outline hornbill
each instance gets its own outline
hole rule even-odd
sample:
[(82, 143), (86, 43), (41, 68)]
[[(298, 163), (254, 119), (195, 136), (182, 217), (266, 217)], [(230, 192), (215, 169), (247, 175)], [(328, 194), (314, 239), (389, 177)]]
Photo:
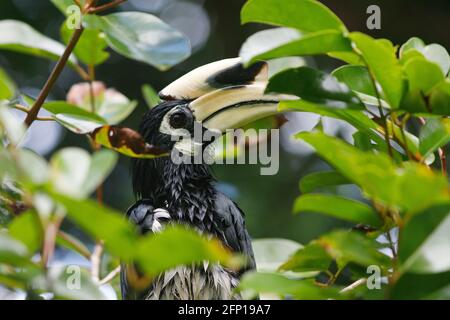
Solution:
[[(155, 278), (144, 288), (137, 290), (130, 285), (139, 273), (133, 266), (123, 266), (121, 273), (121, 285), (123, 299), (180, 299), (184, 300), (199, 299), (237, 299), (241, 297), (232, 290), (238, 285), (240, 276), (246, 271), (256, 267), (250, 238), (245, 226), (244, 215), (239, 206), (222, 193), (215, 189), (213, 177), (206, 163), (176, 163), (169, 157), (152, 159), (135, 159), (132, 166), (132, 178), (134, 192), (139, 200), (127, 212), (128, 219), (137, 225), (142, 232), (158, 232), (168, 223), (176, 223), (187, 224), (203, 234), (216, 237), (227, 247), (233, 251), (247, 256), (247, 266), (238, 272), (228, 270), (216, 264), (204, 263), (200, 265), (179, 267), (166, 272)], [(189, 157), (193, 157), (211, 147), (211, 141), (204, 141), (194, 138), (195, 128), (200, 128), (203, 132), (208, 131), (223, 133), (228, 129), (238, 128), (253, 121), (276, 113), (278, 101), (276, 96), (264, 94), (268, 79), (268, 64), (260, 61), (245, 69), (239, 58), (234, 58), (214, 62), (198, 68), (180, 78), (158, 93), (163, 102), (148, 111), (144, 116), (139, 130), (146, 142), (157, 147)]]

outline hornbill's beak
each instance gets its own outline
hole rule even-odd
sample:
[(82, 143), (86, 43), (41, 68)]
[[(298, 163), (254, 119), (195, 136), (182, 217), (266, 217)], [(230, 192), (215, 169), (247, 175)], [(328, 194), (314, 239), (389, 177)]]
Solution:
[(198, 68), (188, 73), (166, 87), (159, 94), (163, 100), (185, 100), (189, 101), (188, 107), (192, 110), (196, 120), (208, 129), (224, 132), (228, 129), (238, 128), (253, 121), (275, 114), (277, 110), (278, 103), (283, 97), (265, 94), (265, 90), (268, 83), (268, 65), (264, 62), (258, 62), (245, 69), (239, 57), (233, 59), (227, 59), (211, 63)]

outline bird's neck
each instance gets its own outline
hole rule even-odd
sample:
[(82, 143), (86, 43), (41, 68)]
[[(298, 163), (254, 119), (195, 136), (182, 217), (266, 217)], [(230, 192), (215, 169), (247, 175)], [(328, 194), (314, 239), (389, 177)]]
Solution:
[(197, 225), (210, 224), (212, 221), (212, 215), (216, 191), (213, 184), (214, 179), (207, 165), (203, 164), (176, 164), (167, 158), (160, 158), (153, 160), (140, 160), (136, 161), (133, 171), (133, 184), (136, 192), (140, 197), (151, 199), (155, 204), (155, 206), (166, 207), (175, 218), (188, 221)]

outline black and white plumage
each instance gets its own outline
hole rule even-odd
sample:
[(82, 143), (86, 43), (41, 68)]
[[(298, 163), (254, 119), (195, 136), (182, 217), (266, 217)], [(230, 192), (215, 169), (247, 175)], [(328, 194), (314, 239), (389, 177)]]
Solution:
[[(128, 210), (127, 216), (134, 223), (138, 225), (143, 233), (161, 231), (166, 223), (176, 223), (187, 224), (204, 235), (216, 237), (231, 250), (246, 255), (249, 262), (246, 267), (238, 272), (227, 270), (218, 265), (206, 263), (194, 266), (185, 266), (170, 270), (149, 282), (144, 288), (132, 288), (131, 281), (139, 272), (129, 266), (123, 266), (121, 276), (122, 295), (124, 299), (240, 299), (239, 295), (234, 293), (234, 288), (238, 285), (240, 276), (246, 271), (255, 268), (255, 263), (250, 238), (245, 226), (243, 213), (236, 203), (215, 189), (214, 181), (207, 164), (175, 164), (170, 157), (153, 159), (135, 159), (133, 165), (133, 187), (135, 193), (140, 200)], [(210, 142), (197, 141), (193, 138), (195, 126), (200, 126), (202, 130), (211, 130), (222, 133), (227, 129), (236, 128), (252, 121), (275, 113), (277, 108), (277, 98), (264, 93), (267, 82), (267, 65), (260, 62), (245, 70), (239, 58), (223, 60), (201, 67), (182, 77), (161, 91), (160, 95), (165, 101), (150, 110), (144, 115), (140, 128), (140, 133), (148, 143), (170, 151), (175, 150), (186, 156), (193, 156), (209, 147)], [(174, 141), (173, 136), (177, 136), (179, 141)]]

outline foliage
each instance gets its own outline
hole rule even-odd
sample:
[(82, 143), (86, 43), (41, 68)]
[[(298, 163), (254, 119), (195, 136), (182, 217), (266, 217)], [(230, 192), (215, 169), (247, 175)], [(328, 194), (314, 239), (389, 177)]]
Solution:
[[(189, 41), (178, 32), (154, 16), (146, 13), (128, 12), (102, 15), (90, 0), (85, 6), (73, 11), (77, 3), (71, 0), (51, 0), (67, 17), (60, 29), (62, 43), (45, 36), (23, 22), (11, 20), (0, 21), (0, 49), (8, 50), (58, 61), (49, 81), (54, 82), (65, 63), (78, 73), (84, 82), (72, 86), (65, 101), (49, 101), (45, 99), (52, 87), (44, 87), (36, 99), (23, 95), (10, 77), (0, 68), (0, 194), (0, 284), (9, 288), (25, 290), (31, 299), (41, 293), (50, 292), (57, 299), (105, 299), (100, 286), (111, 281), (117, 273), (119, 261), (136, 264), (150, 277), (181, 264), (190, 264), (206, 260), (221, 263), (232, 268), (241, 264), (241, 259), (237, 259), (215, 239), (208, 240), (193, 231), (180, 227), (173, 227), (160, 234), (144, 236), (119, 213), (102, 205), (102, 184), (116, 166), (118, 159), (116, 151), (130, 157), (152, 158), (167, 155), (155, 147), (147, 144), (136, 131), (118, 125), (132, 113), (138, 103), (95, 79), (95, 69), (109, 59), (108, 47), (129, 58), (147, 63), (161, 70), (165, 70), (185, 59), (190, 53)], [(92, 147), (92, 152), (72, 147), (60, 149), (47, 160), (20, 145), (28, 128), (33, 122), (44, 120), (57, 122), (69, 130), (88, 138)], [(91, 270), (77, 266), (57, 267), (49, 263), (57, 246), (71, 250), (92, 261), (112, 260), (111, 264), (92, 263)], [(93, 250), (76, 237), (59, 230), (63, 220), (69, 220), (98, 243)], [(147, 84), (144, 88), (145, 97), (152, 106), (157, 103), (157, 95)], [(79, 288), (71, 289), (72, 274), (81, 268)], [(17, 109), (27, 114), (29, 121), (19, 121), (12, 109)], [(77, 19), (76, 13), (80, 13), (81, 29), (70, 24)], [(50, 117), (42, 118), (38, 112), (42, 108), (49, 112)], [(93, 194), (97, 194), (97, 201), (89, 199)]]
[[(338, 230), (324, 235), (301, 248), (288, 259), (275, 272), (247, 274), (241, 285), (242, 289), (302, 299), (376, 298), (395, 299), (446, 299), (448, 295), (450, 265), (448, 259), (449, 203), (450, 199), (444, 146), (449, 142), (448, 120), (450, 101), (448, 76), (450, 57), (446, 49), (437, 44), (426, 45), (421, 39), (412, 38), (399, 48), (386, 39), (376, 39), (359, 32), (349, 32), (341, 20), (322, 4), (314, 0), (249, 0), (241, 11), (242, 23), (254, 22), (271, 24), (281, 28), (269, 29), (251, 37), (243, 46), (240, 56), (249, 64), (262, 59), (277, 59), (294, 56), (326, 55), (346, 62), (330, 74), (303, 66), (282, 71), (272, 76), (266, 91), (297, 96), (298, 100), (281, 101), (279, 111), (304, 111), (342, 120), (357, 130), (350, 142), (324, 134), (319, 126), (314, 132), (300, 132), (294, 137), (308, 143), (335, 171), (315, 172), (300, 180), (300, 194), (293, 206), (294, 213), (315, 212), (359, 224), (353, 231)], [(364, 199), (350, 199), (329, 193), (330, 186), (351, 185), (358, 187)], [(374, 266), (386, 280), (376, 289), (370, 290), (363, 285), (375, 279), (370, 271)], [(316, 271), (306, 279), (295, 274)], [(263, 32), (269, 45), (261, 48), (258, 44), (264, 41)]]
[[(314, 212), (340, 219), (356, 225), (353, 230), (334, 230), (302, 246), (292, 241), (277, 239), (254, 241), (255, 253), (259, 271), (244, 275), (239, 289), (255, 294), (266, 293), (289, 299), (373, 299), (449, 299), (450, 273), (449, 249), (450, 207), (445, 147), (450, 141), (450, 77), (450, 56), (444, 47), (412, 38), (400, 47), (385, 39), (375, 39), (360, 32), (349, 32), (342, 21), (328, 8), (316, 0), (248, 0), (241, 12), (241, 22), (265, 23), (277, 27), (254, 34), (243, 45), (240, 54), (246, 66), (263, 59), (275, 67), (266, 92), (294, 95), (299, 99), (280, 102), (279, 112), (308, 112), (341, 120), (356, 129), (351, 142), (326, 135), (319, 126), (312, 132), (300, 132), (294, 137), (307, 143), (334, 169), (310, 174), (300, 180), (300, 194), (293, 204), (293, 213)], [(138, 264), (148, 278), (177, 265), (210, 260), (234, 268), (242, 262), (215, 240), (208, 240), (189, 230), (179, 227), (171, 228), (158, 235), (143, 236), (117, 212), (103, 205), (101, 199), (102, 184), (116, 165), (119, 153), (135, 158), (153, 158), (167, 155), (155, 146), (148, 145), (133, 129), (118, 126), (135, 110), (136, 102), (94, 78), (95, 69), (108, 61), (110, 49), (128, 58), (147, 63), (160, 70), (166, 70), (189, 56), (190, 48), (186, 38), (157, 18), (147, 13), (127, 12), (104, 14), (88, 0), (77, 10), (67, 10), (80, 2), (70, 0), (51, 0), (66, 18), (60, 29), (61, 41), (52, 40), (21, 21), (9, 20), (0, 21), (0, 44), (0, 49), (58, 61), (48, 83), (54, 83), (65, 64), (76, 71), (83, 82), (73, 85), (65, 101), (47, 101), (51, 87), (45, 86), (37, 98), (24, 96), (10, 76), (0, 69), (0, 265), (0, 284), (12, 289), (21, 289), (31, 297), (50, 291), (55, 299), (103, 299), (102, 285), (114, 278), (120, 261)], [(55, 121), (72, 132), (88, 139), (92, 147), (92, 153), (78, 148), (63, 148), (47, 159), (21, 147), (21, 142), (32, 122)], [(93, 262), (90, 270), (81, 267), (81, 289), (69, 290), (71, 267), (59, 268), (48, 264), (57, 246), (66, 248)], [(329, 73), (305, 66), (304, 56), (323, 55), (340, 60), (344, 65)], [(68, 219), (96, 242), (94, 249), (88, 247), (76, 237), (60, 230), (61, 223)], [(352, 185), (360, 191), (361, 197), (352, 199), (328, 192), (342, 185)], [(160, 101), (150, 85), (142, 85), (142, 93), (150, 109)], [(369, 272), (375, 268), (383, 278), (379, 288), (371, 290), (364, 285), (378, 279)], [(20, 110), (28, 116), (24, 124), (18, 120), (12, 109)], [(77, 12), (81, 13), (81, 28), (70, 28)], [(40, 117), (40, 109), (48, 110), (50, 117)], [(97, 202), (89, 198), (97, 193)]]

